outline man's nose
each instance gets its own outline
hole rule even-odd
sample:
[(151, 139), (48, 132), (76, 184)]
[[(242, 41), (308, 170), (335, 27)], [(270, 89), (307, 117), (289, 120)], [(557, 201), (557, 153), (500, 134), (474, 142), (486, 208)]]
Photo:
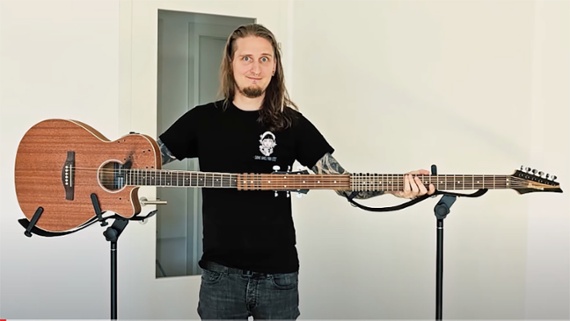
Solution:
[(257, 74), (255, 75), (259, 75), (261, 70), (261, 66), (260, 66), (259, 62), (253, 62), (252, 65), (251, 69), (252, 73)]

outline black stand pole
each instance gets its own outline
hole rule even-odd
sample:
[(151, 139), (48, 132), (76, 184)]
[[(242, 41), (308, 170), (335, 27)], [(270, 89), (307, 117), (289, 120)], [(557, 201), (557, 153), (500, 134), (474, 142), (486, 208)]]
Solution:
[[(110, 240), (110, 255), (111, 269), (110, 278), (111, 300), (111, 320), (117, 320), (117, 242), (120, 235), (127, 225), (129, 221), (119, 216), (114, 216), (115, 220), (113, 224), (107, 228), (103, 234), (108, 242)], [(108, 225), (106, 221), (103, 220), (101, 207), (96, 194), (92, 192), (91, 198), (95, 213), (98, 219), (102, 221), (100, 225), (104, 226)]]
[[(38, 207), (35, 212), (31, 220), (25, 219), (19, 219), (18, 221), (25, 229), (24, 233), (28, 238), (35, 234), (48, 237), (61, 236), (76, 232), (89, 226), (99, 221), (103, 227), (108, 225), (106, 220), (111, 218), (115, 219), (113, 224), (106, 229), (103, 233), (107, 241), (110, 241), (111, 281), (111, 319), (117, 320), (117, 242), (120, 235), (128, 224), (129, 220), (116, 215), (107, 217), (103, 217), (103, 213), (96, 193), (92, 193), (90, 196), (95, 214), (96, 216), (76, 229), (75, 230), (60, 232), (48, 232), (36, 226), (43, 212), (43, 207)], [(142, 221), (156, 214), (158, 210), (154, 209), (145, 216), (137, 216), (129, 219), (134, 220)]]
[(117, 217), (112, 225), (106, 229), (106, 230), (103, 234), (108, 242), (110, 240), (111, 272), (111, 319), (116, 321), (117, 317), (117, 242), (120, 235), (129, 222), (128, 220), (118, 217)]
[[(456, 196), (445, 194), (436, 205), (434, 209), (435, 215), (437, 219), (436, 227), (437, 233), (436, 273), (436, 320), (442, 320), (443, 278), (443, 247), (444, 219), (450, 212), (451, 205), (456, 201)], [(432, 175), (437, 175), (437, 169), (435, 165), (431, 166)]]

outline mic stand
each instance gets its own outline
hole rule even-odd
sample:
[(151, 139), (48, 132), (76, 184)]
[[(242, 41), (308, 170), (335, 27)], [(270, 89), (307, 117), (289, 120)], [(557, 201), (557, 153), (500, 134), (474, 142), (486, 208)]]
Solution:
[[(443, 278), (443, 247), (444, 225), (444, 220), (450, 212), (450, 208), (456, 200), (456, 196), (454, 195), (444, 194), (434, 208), (435, 215), (437, 219), (436, 224), (437, 243), (436, 250), (436, 320), (442, 320)], [(437, 169), (435, 164), (431, 166), (432, 175), (437, 175)]]
[(85, 228), (97, 222), (101, 222), (101, 226), (108, 226), (107, 220), (113, 218), (114, 220), (113, 224), (106, 229), (103, 234), (110, 243), (111, 281), (111, 320), (117, 320), (117, 242), (119, 237), (128, 224), (130, 220), (143, 221), (156, 214), (158, 210), (154, 210), (143, 216), (135, 216), (129, 219), (126, 219), (118, 215), (103, 217), (103, 213), (96, 193), (92, 193), (90, 197), (93, 207), (95, 213), (94, 217), (76, 229), (62, 232), (52, 232), (44, 230), (36, 226), (37, 221), (39, 220), (43, 212), (43, 207), (38, 207), (31, 220), (25, 218), (17, 220), (25, 229), (24, 234), (30, 238), (33, 234), (48, 237), (62, 236), (76, 232)]
[[(128, 220), (118, 216), (114, 216), (114, 223), (103, 232), (106, 240), (110, 242), (110, 269), (111, 311), (111, 320), (117, 320), (117, 242), (120, 235), (128, 224)], [(101, 219), (101, 226), (106, 226), (109, 224), (104, 220), (102, 218), (102, 211), (96, 194), (92, 192), (91, 197), (93, 207), (97, 217)]]
[[(365, 210), (377, 212), (381, 212), (399, 210), (415, 204), (430, 197), (434, 197), (437, 195), (444, 195), (435, 206), (434, 211), (437, 218), (437, 247), (436, 260), (437, 264), (436, 271), (436, 320), (442, 320), (442, 290), (443, 268), (443, 221), (449, 212), (452, 205), (458, 196), (468, 197), (472, 198), (481, 196), (487, 192), (487, 189), (480, 189), (475, 192), (470, 194), (456, 193), (436, 190), (433, 195), (425, 195), (411, 200), (405, 203), (395, 206), (379, 208), (374, 208), (362, 205), (354, 201), (353, 199), (359, 192), (353, 192), (349, 194), (345, 192), (344, 195), (351, 204)], [(431, 165), (431, 175), (437, 175), (437, 170), (436, 165)]]
[[(111, 272), (110, 276), (111, 302), (111, 320), (117, 320), (117, 297), (118, 299), (117, 290), (117, 242), (119, 237), (130, 221), (122, 217), (115, 214), (113, 224), (107, 228), (103, 234), (105, 236), (106, 240), (110, 242), (110, 262)], [(96, 194), (91, 194), (91, 198), (93, 203), (94, 209), (98, 217), (102, 217), (102, 213)], [(155, 214), (158, 211), (154, 210), (145, 216), (139, 217), (133, 217), (129, 219), (134, 220), (142, 221)], [(101, 224), (103, 226), (109, 225), (103, 220)]]
[(112, 225), (107, 228), (103, 234), (108, 242), (110, 240), (110, 251), (111, 273), (111, 319), (116, 321), (117, 317), (117, 242), (120, 235), (124, 229), (128, 224), (129, 221), (125, 219), (120, 217), (116, 217)]

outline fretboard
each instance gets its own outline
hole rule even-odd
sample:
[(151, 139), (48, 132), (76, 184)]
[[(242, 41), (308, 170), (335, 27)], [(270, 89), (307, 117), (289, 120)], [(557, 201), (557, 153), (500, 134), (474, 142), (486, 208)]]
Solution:
[(233, 188), (237, 188), (238, 183), (239, 174), (221, 173), (215, 173), (191, 171), (167, 170), (146, 170), (132, 169), (126, 171), (126, 175), (125, 180), (128, 185), (144, 186), (179, 187), (190, 187)]
[[(125, 172), (126, 185), (174, 187), (232, 188), (236, 188), (240, 190), (291, 190), (324, 189), (354, 191), (398, 191), (403, 190), (404, 174), (334, 174), (326, 175), (288, 173), (284, 174), (275, 173), (267, 174), (239, 174), (168, 170), (144, 170), (132, 169)], [(433, 184), (439, 190), (503, 189), (523, 186), (514, 186), (519, 182), (510, 175), (470, 175), (460, 174), (454, 175), (447, 174), (443, 175), (423, 175), (419, 177), (426, 186)]]

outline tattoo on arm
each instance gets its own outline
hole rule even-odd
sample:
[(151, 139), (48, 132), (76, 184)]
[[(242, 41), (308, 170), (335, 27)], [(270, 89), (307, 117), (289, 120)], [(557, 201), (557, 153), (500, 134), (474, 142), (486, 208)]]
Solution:
[(157, 141), (157, 143), (160, 149), (162, 158), (162, 165), (164, 165), (176, 160), (176, 158), (166, 146), (159, 138)]
[(330, 153), (326, 153), (314, 166), (312, 169), (316, 174), (346, 174), (348, 173), (338, 162)]
[[(330, 153), (326, 153), (312, 168), (312, 171), (318, 174), (349, 174)], [(336, 191), (337, 194), (341, 196), (350, 195), (356, 195), (352, 198), (361, 199), (365, 199), (373, 197), (384, 194), (384, 191), (360, 191), (356, 192), (348, 191)]]

